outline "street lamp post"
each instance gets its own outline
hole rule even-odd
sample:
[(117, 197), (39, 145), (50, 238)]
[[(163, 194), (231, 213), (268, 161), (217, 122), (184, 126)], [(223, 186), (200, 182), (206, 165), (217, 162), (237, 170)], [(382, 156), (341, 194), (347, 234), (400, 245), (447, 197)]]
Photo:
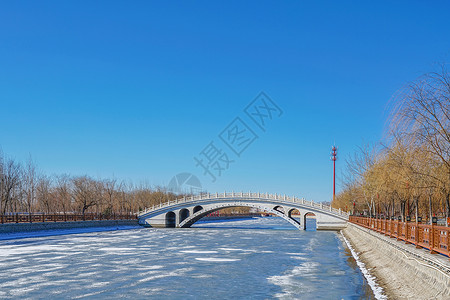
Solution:
[(337, 159), (337, 147), (333, 145), (331, 155), (331, 159), (333, 162), (333, 202), (335, 199), (335, 163)]

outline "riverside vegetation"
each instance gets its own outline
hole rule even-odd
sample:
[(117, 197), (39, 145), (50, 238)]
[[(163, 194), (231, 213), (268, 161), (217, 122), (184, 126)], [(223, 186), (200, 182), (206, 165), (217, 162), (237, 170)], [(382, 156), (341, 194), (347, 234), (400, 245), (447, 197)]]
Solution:
[[(40, 172), (31, 158), (24, 164), (4, 155), (0, 150), (0, 215), (20, 213), (75, 214), (97, 213), (107, 216), (114, 214), (132, 214), (154, 205), (158, 205), (181, 196), (189, 196), (182, 194), (176, 194), (164, 187), (154, 186), (145, 183), (135, 184), (130, 181), (120, 181), (114, 178), (100, 179), (95, 179), (87, 175), (73, 176), (67, 174), (50, 176)], [(248, 213), (248, 208), (232, 208), (223, 210), (226, 213)]]
[(434, 72), (426, 74), (411, 83), (394, 95), (389, 106), (389, 116), (383, 140), (376, 144), (370, 144), (359, 147), (359, 151), (345, 161), (347, 166), (343, 178), (343, 191), (337, 195), (332, 203), (333, 207), (349, 210), (354, 209), (354, 213), (373, 216), (398, 217), (404, 220), (410, 217), (414, 218), (421, 217), (429, 220), (433, 217), (446, 218), (450, 217), (450, 77), (446, 67), (442, 66), (439, 72)]

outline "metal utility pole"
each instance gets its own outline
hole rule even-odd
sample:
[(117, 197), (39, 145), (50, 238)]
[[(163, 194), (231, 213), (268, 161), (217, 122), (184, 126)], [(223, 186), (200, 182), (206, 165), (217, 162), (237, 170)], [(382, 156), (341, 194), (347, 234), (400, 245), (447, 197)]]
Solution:
[(335, 163), (337, 159), (337, 149), (339, 149), (335, 146), (333, 146), (332, 149), (331, 155), (331, 159), (333, 162), (333, 202), (335, 199)]

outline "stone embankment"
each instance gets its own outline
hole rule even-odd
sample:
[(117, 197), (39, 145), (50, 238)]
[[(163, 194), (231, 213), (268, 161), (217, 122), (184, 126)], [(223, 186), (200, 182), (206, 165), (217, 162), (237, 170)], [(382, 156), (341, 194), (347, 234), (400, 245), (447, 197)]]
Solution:
[(138, 220), (99, 220), (95, 221), (85, 221), (63, 222), (50, 222), (28, 223), (18, 223), (0, 224), (0, 234), (7, 233), (32, 232), (37, 231), (49, 230), (72, 229), (77, 228), (100, 227), (128, 226), (138, 226)]
[(365, 264), (370, 273), (377, 278), (377, 282), (384, 290), (389, 299), (450, 299), (450, 258), (437, 254), (432, 255), (424, 249), (416, 249), (415, 246), (406, 244), (389, 237), (354, 224), (349, 223), (346, 229), (342, 231), (345, 237), (347, 238), (358, 253), (359, 257)]

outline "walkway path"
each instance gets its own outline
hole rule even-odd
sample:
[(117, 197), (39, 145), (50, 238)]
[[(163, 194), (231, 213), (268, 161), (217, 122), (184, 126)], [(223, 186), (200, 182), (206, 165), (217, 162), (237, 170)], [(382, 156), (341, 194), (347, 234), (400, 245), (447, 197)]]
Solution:
[(414, 245), (408, 244), (389, 237), (352, 223), (348, 223), (348, 227), (342, 231), (343, 233), (357, 251), (361, 259), (366, 265), (370, 272), (377, 277), (377, 281), (386, 291), (387, 295), (395, 299), (450, 299), (450, 262), (447, 256), (436, 254), (430, 254), (426, 249), (416, 249)]

